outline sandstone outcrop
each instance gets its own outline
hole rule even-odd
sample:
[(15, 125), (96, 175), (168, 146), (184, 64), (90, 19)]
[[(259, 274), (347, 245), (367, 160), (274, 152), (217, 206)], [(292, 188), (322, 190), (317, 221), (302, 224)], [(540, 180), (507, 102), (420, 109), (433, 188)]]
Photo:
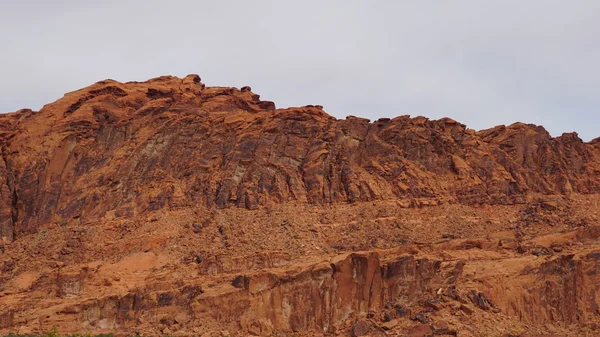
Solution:
[(275, 109), (273, 102), (263, 101), (246, 86), (242, 89), (206, 87), (195, 74), (183, 78), (161, 77), (142, 83), (123, 83), (107, 80), (68, 94), (37, 112), (26, 110), (0, 116), (2, 155), (0, 167), (2, 235), (10, 239), (17, 234), (34, 232), (39, 224), (66, 218), (80, 218), (85, 221), (111, 216), (132, 216), (151, 210), (201, 204), (210, 207), (244, 207), (250, 209), (294, 200), (314, 205), (418, 197), (433, 198), (469, 204), (503, 204), (523, 202), (526, 194), (531, 192), (547, 194), (596, 193), (600, 190), (600, 149), (592, 143), (585, 143), (573, 133), (552, 138), (543, 127), (518, 123), (476, 132), (448, 118), (434, 121), (421, 117), (404, 116), (372, 122), (353, 117), (338, 121), (318, 107)]
[(197, 74), (182, 78), (166, 76), (143, 82), (103, 81), (69, 94), (37, 111), (26, 109), (0, 116), (0, 332), (40, 332), (57, 325), (64, 332), (115, 332), (149, 334), (222, 335), (221, 331), (266, 336), (276, 335), (413, 336), (476, 336), (595, 335), (600, 332), (599, 284), (600, 141), (583, 142), (574, 132), (554, 138), (541, 126), (520, 123), (476, 131), (448, 118), (437, 120), (407, 116), (373, 121), (351, 116), (339, 121), (317, 106), (277, 109), (272, 101), (264, 101), (247, 86), (240, 88), (206, 87)]

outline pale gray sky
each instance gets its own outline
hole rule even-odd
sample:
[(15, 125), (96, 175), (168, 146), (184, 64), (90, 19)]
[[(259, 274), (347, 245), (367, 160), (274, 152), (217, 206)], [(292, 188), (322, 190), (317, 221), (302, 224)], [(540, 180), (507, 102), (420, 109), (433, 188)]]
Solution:
[(65, 93), (107, 78), (123, 81), (140, 80), (167, 74), (181, 76), (197, 72), (207, 85), (249, 86), (264, 99), (275, 101), (278, 107), (319, 104), (337, 118), (353, 115), (374, 119), (405, 114), (420, 115), (435, 119), (447, 116), (478, 129), (521, 121), (544, 125), (553, 135), (576, 130), (585, 141), (600, 136), (600, 0), (550, 0), (356, 1), (352, 0), (286, 1), (164, 1), (144, 0), (94, 1), (0, 0), (0, 111), (7, 112), (26, 107), (36, 109), (61, 97)]

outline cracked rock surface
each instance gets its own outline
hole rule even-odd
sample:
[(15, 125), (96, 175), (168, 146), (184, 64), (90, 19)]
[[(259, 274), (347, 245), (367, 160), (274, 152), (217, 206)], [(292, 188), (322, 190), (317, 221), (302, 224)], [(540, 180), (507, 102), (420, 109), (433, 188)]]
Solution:
[(541, 126), (520, 123), (476, 131), (448, 118), (437, 120), (406, 116), (372, 121), (350, 116), (343, 120), (334, 118), (317, 105), (281, 109), (252, 92), (251, 88), (206, 87), (197, 74), (181, 78), (165, 76), (142, 82), (102, 81), (69, 94), (37, 111), (26, 109), (0, 115), (0, 332), (45, 332), (55, 325), (63, 332), (114, 332), (126, 334), (232, 335), (449, 336), (594, 336), (600, 333), (598, 261), (600, 257), (599, 237), (600, 139), (585, 143), (574, 133), (553, 137)]

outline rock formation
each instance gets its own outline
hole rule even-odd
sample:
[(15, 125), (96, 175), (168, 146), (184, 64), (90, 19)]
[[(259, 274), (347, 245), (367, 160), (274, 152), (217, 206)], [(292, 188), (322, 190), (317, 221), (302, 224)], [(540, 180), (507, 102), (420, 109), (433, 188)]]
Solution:
[(225, 330), (255, 335), (288, 334), (391, 335), (455, 335), (525, 336), (529, 333), (600, 333), (598, 301), (598, 218), (600, 183), (600, 138), (585, 144), (574, 132), (554, 138), (541, 126), (519, 123), (476, 132), (449, 118), (438, 120), (407, 116), (373, 121), (350, 116), (341, 121), (325, 113), (322, 106), (276, 109), (274, 102), (264, 101), (249, 88), (206, 87), (196, 74), (182, 78), (164, 76), (140, 83), (106, 80), (69, 94), (37, 111), (26, 109), (0, 116), (0, 303), (0, 331), (41, 331), (55, 325), (66, 331), (209, 334)]

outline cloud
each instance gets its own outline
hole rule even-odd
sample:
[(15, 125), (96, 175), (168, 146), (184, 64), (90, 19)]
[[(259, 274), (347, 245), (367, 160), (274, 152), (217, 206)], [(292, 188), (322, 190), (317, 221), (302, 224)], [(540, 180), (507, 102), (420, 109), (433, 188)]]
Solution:
[(289, 2), (285, 1), (110, 1), (96, 2), (27, 0), (0, 4), (0, 30), (11, 33), (0, 35), (3, 52), (0, 56), (0, 111), (13, 111), (23, 107), (39, 108), (68, 92), (108, 77), (121, 81), (142, 80), (165, 74), (182, 76), (197, 72), (208, 85), (250, 86), (263, 97), (275, 101), (279, 107), (319, 104), (336, 117), (355, 115), (375, 119), (403, 114), (422, 115), (432, 118), (451, 117), (477, 129), (520, 121), (542, 124), (554, 135), (576, 130), (585, 141), (599, 136), (600, 108), (600, 42), (600, 2), (594, 0), (570, 2), (547, 0), (513, 1), (487, 1), (465, 0), (438, 2), (380, 1), (374, 2), (347, 0)]

